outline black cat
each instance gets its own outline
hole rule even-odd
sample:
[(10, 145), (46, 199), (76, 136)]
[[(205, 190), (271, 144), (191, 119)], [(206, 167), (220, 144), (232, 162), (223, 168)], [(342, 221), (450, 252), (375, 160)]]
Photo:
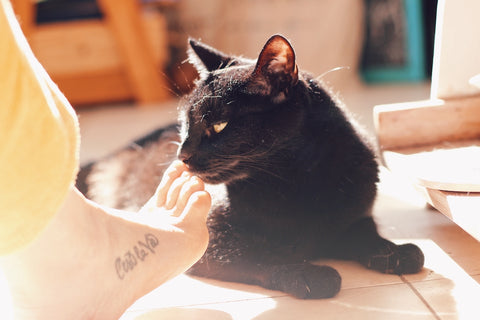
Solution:
[[(320, 82), (307, 73), (298, 70), (293, 49), (285, 38), (276, 34), (268, 40), (256, 61), (227, 55), (191, 39), (189, 57), (199, 71), (200, 77), (193, 92), (184, 100), (180, 108), (180, 145), (176, 156), (188, 165), (189, 170), (209, 184), (220, 184), (223, 188), (212, 189), (214, 203), (209, 216), (210, 244), (204, 256), (189, 271), (192, 275), (259, 285), (271, 289), (283, 291), (299, 298), (328, 298), (338, 293), (342, 278), (332, 267), (315, 265), (308, 262), (323, 257), (354, 260), (371, 269), (394, 274), (415, 273), (423, 268), (424, 257), (419, 248), (412, 244), (398, 246), (380, 236), (371, 215), (378, 178), (378, 166), (372, 148), (340, 105)], [(175, 157), (173, 151), (165, 152), (165, 141), (175, 140), (176, 127), (161, 130), (120, 153), (90, 166), (87, 170), (90, 189), (117, 188), (109, 197), (124, 197), (137, 185), (145, 184), (145, 176), (150, 177), (149, 192), (143, 197), (133, 197), (139, 205), (145, 202), (154, 190), (163, 167), (157, 165), (160, 159), (144, 156), (153, 150)], [(118, 184), (126, 184), (130, 187), (122, 193)], [(108, 171), (113, 163), (117, 173)], [(123, 162), (125, 171), (118, 172)], [(122, 176), (112, 180), (112, 175)]]

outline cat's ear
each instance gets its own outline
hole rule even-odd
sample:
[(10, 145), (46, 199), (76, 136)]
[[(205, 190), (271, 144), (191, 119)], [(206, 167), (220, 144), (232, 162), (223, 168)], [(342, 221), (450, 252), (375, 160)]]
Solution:
[(201, 74), (224, 68), (229, 65), (229, 64), (233, 59), (225, 54), (207, 45), (193, 39), (189, 39), (190, 48), (188, 51), (189, 61), (196, 67), (197, 71)]
[(295, 85), (298, 81), (298, 69), (296, 64), (295, 53), (290, 43), (282, 35), (274, 35), (265, 44), (258, 58), (257, 63), (252, 75), (252, 89), (260, 93), (271, 96), (276, 101), (282, 101), (288, 93), (289, 89)]

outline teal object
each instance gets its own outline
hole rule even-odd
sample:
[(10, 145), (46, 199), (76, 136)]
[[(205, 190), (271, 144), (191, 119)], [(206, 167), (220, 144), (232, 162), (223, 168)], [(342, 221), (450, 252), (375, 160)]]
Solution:
[(424, 81), (426, 77), (425, 62), (424, 31), (422, 17), (422, 9), (421, 0), (404, 0), (403, 3), (405, 11), (406, 25), (405, 47), (407, 51), (406, 54), (406, 64), (400, 67), (391, 67), (387, 66), (379, 67), (368, 67), (362, 70), (362, 77), (365, 81), (370, 83), (389, 82), (415, 82)]

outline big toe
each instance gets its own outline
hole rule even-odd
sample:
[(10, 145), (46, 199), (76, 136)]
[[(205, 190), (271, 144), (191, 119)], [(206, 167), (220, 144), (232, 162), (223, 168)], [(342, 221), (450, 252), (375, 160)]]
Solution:
[(203, 222), (206, 221), (209, 212), (211, 207), (211, 197), (209, 193), (203, 190), (201, 191), (196, 191), (190, 195), (182, 214), (184, 221), (193, 220), (197, 221), (200, 220)]

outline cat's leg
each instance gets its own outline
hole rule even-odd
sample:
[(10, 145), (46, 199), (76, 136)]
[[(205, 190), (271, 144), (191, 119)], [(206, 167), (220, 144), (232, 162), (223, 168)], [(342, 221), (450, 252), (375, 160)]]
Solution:
[(304, 263), (269, 266), (266, 271), (265, 278), (263, 286), (270, 289), (283, 291), (301, 299), (317, 299), (330, 298), (334, 296), (339, 292), (341, 285), (341, 277), (337, 271), (333, 268), (328, 266), (322, 266), (314, 265), (305, 261)]
[(289, 262), (282, 258), (276, 263), (262, 261), (262, 255), (268, 255), (268, 252), (259, 253), (259, 255), (249, 256), (237, 251), (235, 257), (231, 257), (220, 259), (209, 254), (207, 249), (207, 254), (187, 272), (197, 276), (212, 278), (225, 281), (236, 282), (258, 285), (268, 289), (281, 291), (300, 299), (320, 299), (333, 297), (339, 292), (341, 285), (341, 278), (338, 272), (334, 269), (328, 266), (320, 266), (305, 262), (298, 263), (294, 262)]
[(424, 260), (424, 256), (422, 252), (416, 245), (412, 244), (397, 245), (390, 241), (382, 237), (378, 234), (376, 224), (372, 218), (368, 217), (354, 223), (333, 247), (332, 256), (343, 259), (355, 260), (359, 262), (367, 268), (379, 271), (384, 273), (403, 274), (410, 274), (419, 272), (423, 268)]

